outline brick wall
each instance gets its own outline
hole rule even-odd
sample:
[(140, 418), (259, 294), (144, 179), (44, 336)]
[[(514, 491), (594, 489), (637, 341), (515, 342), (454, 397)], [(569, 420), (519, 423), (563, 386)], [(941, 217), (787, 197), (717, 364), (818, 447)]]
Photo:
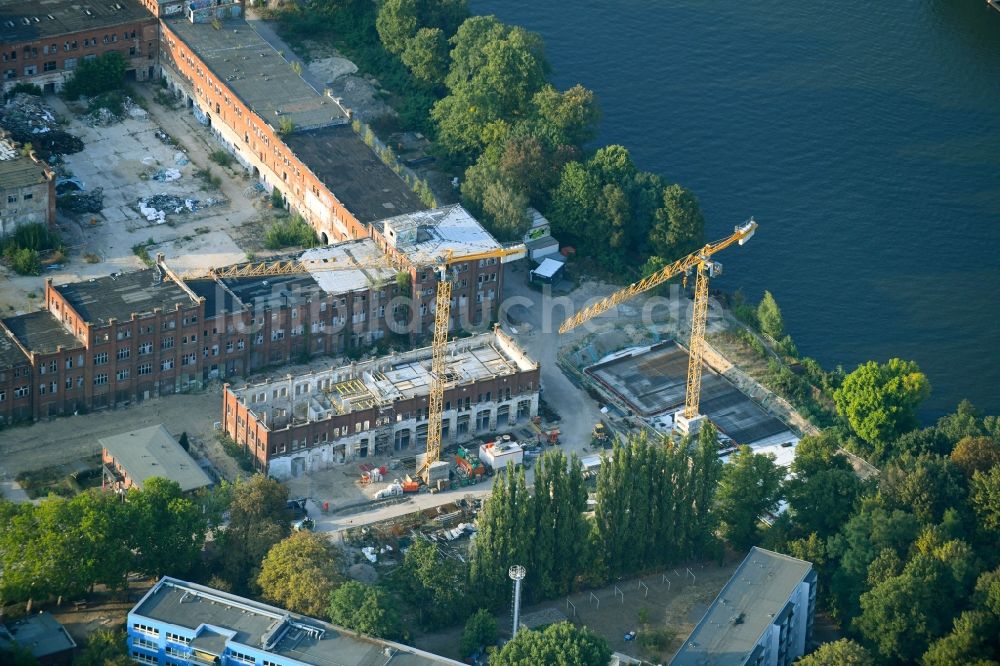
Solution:
[(33, 40), (0, 45), (0, 72), (5, 90), (19, 83), (32, 83), (50, 91), (60, 90), (68, 77), (82, 60), (97, 57), (109, 52), (120, 52), (126, 61), (126, 77), (141, 81), (149, 78), (151, 67), (155, 71), (159, 30), (157, 19), (152, 15), (147, 18), (127, 22), (94, 30), (76, 32)]

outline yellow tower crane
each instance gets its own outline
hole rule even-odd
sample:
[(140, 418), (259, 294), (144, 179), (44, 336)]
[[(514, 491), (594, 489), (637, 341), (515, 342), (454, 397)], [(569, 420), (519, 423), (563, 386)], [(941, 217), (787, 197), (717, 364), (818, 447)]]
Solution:
[(440, 260), (437, 269), (439, 280), (437, 285), (432, 350), (431, 385), (429, 394), (427, 439), (424, 457), (416, 472), (429, 486), (431, 481), (431, 466), (440, 459), (442, 439), (443, 404), (444, 392), (448, 386), (446, 375), (446, 360), (448, 335), (450, 324), (450, 315), (452, 283), (448, 270), (452, 263), (497, 259), (502, 264), (522, 258), (527, 253), (524, 244), (517, 244), (482, 252), (456, 256), (450, 249)]
[(712, 260), (713, 255), (734, 244), (743, 245), (752, 237), (759, 225), (752, 219), (735, 228), (733, 234), (726, 238), (706, 245), (699, 250), (668, 265), (649, 276), (583, 309), (560, 326), (559, 332), (564, 333), (584, 322), (642, 293), (652, 289), (679, 275), (688, 276), (693, 269), (696, 273), (694, 304), (692, 316), (685, 404), (684, 411), (675, 418), (675, 425), (678, 431), (685, 435), (696, 433), (704, 417), (699, 412), (704, 344), (708, 310), (708, 279), (721, 274), (721, 264)]

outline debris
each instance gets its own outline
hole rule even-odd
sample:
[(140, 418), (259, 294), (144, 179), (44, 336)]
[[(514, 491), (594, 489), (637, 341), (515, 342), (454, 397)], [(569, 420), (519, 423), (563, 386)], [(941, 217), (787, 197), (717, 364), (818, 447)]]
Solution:
[(74, 191), (82, 191), (85, 189), (82, 181), (75, 177), (60, 177), (56, 179), (55, 187), (57, 195), (59, 195)]
[(163, 143), (170, 146), (177, 146), (176, 141), (169, 135), (165, 132), (160, 129), (154, 130), (154, 136), (158, 139)]
[(84, 146), (82, 140), (61, 129), (53, 111), (36, 96), (19, 93), (11, 98), (6, 105), (0, 108), (0, 123), (11, 133), (11, 138), (22, 144), (31, 143), (40, 156), (54, 164), (62, 160), (52, 159), (55, 155), (70, 154), (82, 151)]
[(176, 165), (180, 166), (184, 166), (189, 164), (190, 162), (185, 153), (179, 151), (174, 154), (174, 161)]
[(366, 546), (361, 549), (364, 556), (372, 563), (377, 563), (376, 549), (370, 546)]
[(168, 214), (184, 214), (196, 212), (201, 209), (225, 204), (227, 200), (223, 198), (210, 198), (202, 202), (198, 199), (192, 198), (183, 198), (173, 195), (162, 193), (150, 197), (138, 199), (136, 208), (148, 221), (163, 225)]
[(141, 160), (144, 165), (149, 166), (153, 166), (157, 164), (157, 160), (152, 156), (148, 155)]
[(169, 169), (159, 169), (152, 177), (152, 179), (161, 182), (172, 182), (180, 179), (181, 175), (180, 170), (171, 168)]
[(79, 191), (72, 191), (62, 194), (57, 197), (57, 207), (61, 210), (71, 213), (99, 213), (103, 208), (103, 189), (98, 187), (89, 192)]

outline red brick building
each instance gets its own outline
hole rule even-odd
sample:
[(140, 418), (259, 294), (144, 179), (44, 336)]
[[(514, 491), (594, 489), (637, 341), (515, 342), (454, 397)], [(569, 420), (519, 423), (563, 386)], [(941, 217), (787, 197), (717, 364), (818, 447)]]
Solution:
[(126, 63), (126, 78), (141, 81), (153, 78), (157, 70), (158, 20), (136, 0), (110, 0), (106, 2), (79, 3), (72, 0), (0, 0), (0, 65), (3, 92), (19, 83), (33, 83), (49, 92), (57, 91), (80, 62), (110, 52), (120, 52)]
[[(427, 347), (304, 375), (291, 376), (236, 388), (225, 385), (222, 423), (226, 432), (251, 455), (257, 469), (282, 479), (358, 457), (411, 449), (422, 451), (426, 444), (431, 357), (431, 349)], [(450, 342), (447, 363), (450, 383), (445, 392), (442, 439), (445, 445), (468, 440), (477, 435), (508, 429), (538, 414), (539, 367), (500, 329)]]

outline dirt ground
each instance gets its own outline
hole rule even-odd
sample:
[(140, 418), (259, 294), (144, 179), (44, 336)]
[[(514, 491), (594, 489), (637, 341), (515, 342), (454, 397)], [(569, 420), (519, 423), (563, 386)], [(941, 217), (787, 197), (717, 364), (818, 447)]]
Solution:
[(198, 457), (207, 457), (217, 474), (228, 479), (234, 479), (240, 473), (235, 463), (222, 449), (215, 437), (213, 426), (221, 417), (221, 385), (213, 384), (205, 391), (161, 397), (128, 407), (76, 416), (63, 417), (26, 426), (13, 427), (0, 431), (0, 477), (13, 478), (20, 472), (75, 462), (100, 451), (99, 438), (161, 423), (176, 437), (186, 430), (193, 444), (192, 453)]
[(139, 580), (131, 582), (126, 596), (99, 591), (88, 595), (85, 603), (81, 600), (65, 600), (61, 607), (54, 604), (43, 608), (53, 614), (54, 618), (64, 626), (78, 645), (82, 645), (93, 632), (103, 629), (115, 630), (124, 628), (128, 613), (132, 608), (152, 586), (152, 581)]
[[(689, 565), (693, 578), (684, 566), (644, 577), (624, 580), (602, 589), (578, 593), (564, 598), (522, 608), (522, 618), (544, 611), (554, 615), (562, 614), (568, 620), (598, 633), (607, 639), (613, 651), (659, 663), (666, 663), (701, 618), (740, 562), (740, 558), (730, 558), (721, 567), (715, 562), (703, 562)], [(457, 659), (461, 627), (454, 627), (448, 630), (415, 636), (415, 645), (430, 652)], [(638, 641), (624, 641), (624, 634), (634, 630), (641, 636), (644, 628), (639, 619), (640, 611), (647, 615), (649, 629), (667, 629), (672, 635), (672, 640), (666, 648), (658, 652), (650, 652), (641, 647)], [(502, 631), (509, 637), (511, 616), (497, 617)], [(648, 592), (639, 583), (648, 587)]]

